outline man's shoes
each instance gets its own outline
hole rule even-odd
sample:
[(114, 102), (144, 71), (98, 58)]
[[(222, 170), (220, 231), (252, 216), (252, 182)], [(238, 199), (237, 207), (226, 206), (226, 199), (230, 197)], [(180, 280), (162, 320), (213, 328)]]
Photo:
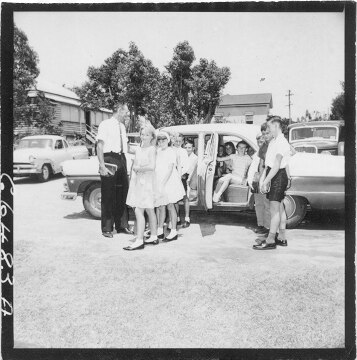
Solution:
[(268, 243), (265, 241), (264, 241), (259, 245), (253, 245), (253, 249), (256, 250), (271, 250), (276, 249), (276, 244), (274, 243)]
[(118, 230), (117, 228), (117, 233), (121, 233), (129, 235), (133, 235), (134, 233), (134, 231), (129, 228), (119, 228)]
[(255, 233), (259, 235), (265, 235), (269, 233), (269, 229), (268, 229), (263, 226), (259, 226), (255, 229)]
[(288, 246), (287, 240), (281, 240), (276, 237), (275, 240), (276, 245), (281, 246), (286, 246), (284, 247)]
[(132, 251), (137, 250), (144, 249), (145, 245), (144, 247), (144, 243), (141, 244), (137, 246), (130, 245), (123, 248), (125, 250)]
[(190, 222), (189, 221), (185, 221), (182, 227), (184, 228), (188, 228), (190, 226)]
[(177, 226), (181, 225), (181, 220), (178, 220), (177, 222)]
[(161, 241), (166, 242), (168, 242), (173, 241), (178, 239), (178, 235), (177, 235), (172, 238), (167, 238), (167, 237)]
[(109, 238), (113, 238), (113, 236), (112, 232), (104, 232), (101, 234), (105, 237)]

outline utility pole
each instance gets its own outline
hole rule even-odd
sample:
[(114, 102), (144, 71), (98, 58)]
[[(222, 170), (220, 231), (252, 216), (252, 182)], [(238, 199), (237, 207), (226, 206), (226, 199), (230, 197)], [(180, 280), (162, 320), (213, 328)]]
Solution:
[(287, 105), (289, 108), (289, 120), (290, 124), (292, 122), (291, 115), (291, 105), (294, 105), (291, 102), (291, 96), (295, 95), (292, 92), (291, 94), (291, 90), (288, 90), (288, 94), (284, 96), (288, 96), (288, 105)]

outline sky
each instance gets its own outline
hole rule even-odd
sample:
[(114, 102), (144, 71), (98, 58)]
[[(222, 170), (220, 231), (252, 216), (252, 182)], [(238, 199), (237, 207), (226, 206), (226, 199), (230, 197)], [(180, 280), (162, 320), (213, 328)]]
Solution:
[(181, 41), (188, 40), (195, 52), (196, 62), (201, 58), (215, 60), (218, 66), (228, 66), (231, 71), (231, 79), (223, 90), (223, 94), (273, 93), (273, 108), (270, 112), (288, 118), (288, 89), (293, 93), (291, 110), (293, 119), (304, 115), (306, 110), (327, 113), (330, 108), (332, 99), (341, 92), (340, 81), (344, 81), (344, 13), (231, 13), (105, 12), (15, 12), (14, 17), (15, 24), (27, 34), (30, 45), (39, 55), (40, 79), (66, 86), (81, 85), (86, 79), (86, 73), (89, 66), (99, 66), (118, 48), (128, 49), (129, 42), (134, 41), (146, 57), (152, 60), (154, 65), (162, 71), (172, 57), (174, 47)]

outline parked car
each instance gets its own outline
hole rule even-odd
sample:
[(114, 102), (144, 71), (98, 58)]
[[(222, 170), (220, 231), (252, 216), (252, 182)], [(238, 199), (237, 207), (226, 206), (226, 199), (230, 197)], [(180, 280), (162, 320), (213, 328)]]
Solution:
[(334, 155), (344, 155), (344, 150), (345, 134), (344, 123), (343, 119), (338, 121), (314, 121), (302, 123), (292, 124), (288, 126), (289, 141), (297, 152), (320, 153)]
[(55, 135), (37, 135), (33, 136), (28, 136), (21, 139), (13, 154), (13, 177), (28, 176), (36, 176), (40, 182), (48, 181), (51, 175), (61, 172), (61, 165), (63, 161), (71, 159), (88, 159), (89, 157), (87, 148), (84, 146), (69, 146), (67, 141), (62, 137)]
[[(185, 138), (191, 138), (194, 142), (198, 157), (197, 178), (197, 196), (191, 200), (191, 209), (215, 211), (245, 211), (254, 209), (254, 199), (248, 185), (230, 185), (224, 194), (224, 201), (213, 203), (212, 198), (214, 187), (216, 162), (218, 146), (228, 141), (236, 143), (241, 140), (246, 141), (252, 151), (257, 151), (256, 135), (260, 132), (259, 126), (243, 124), (206, 124), (202, 125), (186, 125), (170, 127), (164, 129), (182, 133)], [(296, 153), (290, 161), (290, 172), (292, 176), (292, 185), (284, 199), (288, 220), (288, 227), (295, 227), (304, 219), (308, 205), (313, 209), (337, 210), (344, 209), (344, 157), (334, 157), (323, 155)], [(84, 208), (94, 217), (99, 218), (101, 214), (100, 198), (101, 200), (100, 179), (98, 172), (98, 161), (95, 157), (88, 160), (68, 161), (63, 164), (63, 172), (66, 177), (65, 191), (62, 195), (62, 199), (76, 199), (78, 195), (83, 196)]]

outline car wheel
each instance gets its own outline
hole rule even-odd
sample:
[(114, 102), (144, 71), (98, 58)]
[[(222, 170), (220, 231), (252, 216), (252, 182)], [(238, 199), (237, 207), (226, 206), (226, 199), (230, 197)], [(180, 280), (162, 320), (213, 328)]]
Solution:
[(95, 218), (101, 218), (101, 184), (99, 183), (94, 183), (87, 188), (83, 196), (83, 204), (86, 211)]
[(42, 167), (41, 172), (42, 173), (38, 174), (38, 180), (41, 182), (45, 182), (49, 180), (51, 174), (51, 170), (49, 165), (48, 164), (44, 164)]
[(287, 220), (287, 228), (294, 228), (298, 226), (302, 221), (304, 218), (306, 214), (307, 206), (307, 201), (305, 198), (297, 196), (292, 196), (288, 195), (284, 198), (285, 212), (286, 210)]

